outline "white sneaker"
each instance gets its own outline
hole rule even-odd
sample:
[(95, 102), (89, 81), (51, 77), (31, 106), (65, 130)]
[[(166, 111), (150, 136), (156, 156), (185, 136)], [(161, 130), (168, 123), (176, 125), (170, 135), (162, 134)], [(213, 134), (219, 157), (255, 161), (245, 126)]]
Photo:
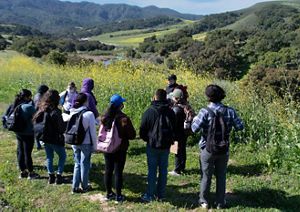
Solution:
[(180, 176), (180, 174), (175, 171), (170, 171), (172, 172), (168, 172), (169, 175), (174, 176)]
[(200, 204), (201, 208), (206, 209), (208, 209), (208, 204), (206, 203), (202, 203)]

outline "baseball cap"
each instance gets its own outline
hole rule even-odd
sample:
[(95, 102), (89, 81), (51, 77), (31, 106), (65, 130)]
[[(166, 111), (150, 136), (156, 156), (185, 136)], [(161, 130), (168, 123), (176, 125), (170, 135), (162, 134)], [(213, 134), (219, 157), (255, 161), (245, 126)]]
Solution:
[(169, 78), (166, 79), (171, 80), (175, 80), (176, 81), (177, 80), (177, 76), (174, 74), (171, 75), (167, 77)]
[(114, 94), (110, 99), (110, 103), (116, 106), (117, 107), (121, 105), (122, 103), (126, 101), (126, 99), (121, 97), (120, 95), (116, 94)]
[(174, 89), (174, 90), (171, 94), (172, 97), (177, 98), (182, 98), (183, 97), (183, 93), (181, 89)]

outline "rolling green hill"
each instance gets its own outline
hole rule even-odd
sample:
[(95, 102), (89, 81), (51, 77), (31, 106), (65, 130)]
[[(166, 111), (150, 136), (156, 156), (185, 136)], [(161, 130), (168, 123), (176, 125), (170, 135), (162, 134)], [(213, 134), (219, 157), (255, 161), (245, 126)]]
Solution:
[(201, 17), (197, 15), (183, 14), (170, 9), (159, 8), (154, 6), (145, 7), (143, 8), (135, 6), (131, 6), (124, 4), (107, 4), (101, 5), (93, 3), (87, 2), (74, 3), (68, 2), (64, 2), (57, 0), (0, 0), (0, 23), (13, 23), (33, 27), (43, 32), (52, 33), (58, 33), (62, 31), (71, 30), (80, 27), (88, 27), (111, 22), (138, 19), (146, 19), (164, 15), (170, 17), (188, 19), (197, 19)]
[(258, 22), (258, 18), (257, 13), (264, 11), (267, 8), (278, 5), (283, 5), (290, 6), (292, 7), (300, 10), (300, 1), (271, 1), (273, 2), (268, 2), (258, 3), (251, 7), (242, 10), (236, 11), (235, 12), (241, 15), (240, 19), (236, 21), (236, 22), (225, 27), (223, 28), (230, 29), (240, 31), (245, 30), (249, 30), (253, 29), (257, 26)]

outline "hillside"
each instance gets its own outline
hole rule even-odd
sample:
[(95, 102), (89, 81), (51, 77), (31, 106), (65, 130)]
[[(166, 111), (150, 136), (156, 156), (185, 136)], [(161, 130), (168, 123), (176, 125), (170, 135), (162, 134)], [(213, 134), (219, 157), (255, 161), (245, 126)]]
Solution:
[[(189, 100), (196, 112), (208, 102), (203, 94), (206, 86), (211, 83), (216, 83), (225, 88), (227, 94), (224, 103), (237, 109), (245, 124), (245, 131), (233, 134), (230, 147), (231, 149), (227, 175), (226, 197), (229, 208), (223, 211), (265, 211), (269, 212), (278, 211), (298, 211), (300, 200), (299, 161), (300, 145), (299, 141), (300, 131), (300, 126), (296, 108), (291, 104), (286, 104), (268, 92), (264, 93), (265, 100), (260, 98), (253, 92), (252, 86), (243, 87), (239, 82), (222, 81), (193, 74), (190, 70), (181, 65), (171, 72), (177, 74), (180, 83), (187, 85), (190, 96)], [(18, 179), (19, 171), (17, 165), (16, 146), (15, 135), (0, 129), (0, 211), (154, 211), (202, 211), (198, 204), (200, 172), (199, 165), (199, 157), (198, 136), (190, 137), (187, 149), (187, 161), (186, 172), (180, 177), (168, 176), (168, 182), (166, 190), (167, 196), (163, 202), (155, 201), (148, 204), (141, 203), (140, 196), (146, 190), (147, 172), (146, 143), (138, 139), (130, 142), (124, 173), (124, 186), (123, 193), (126, 197), (126, 201), (122, 205), (104, 201), (105, 189), (103, 181), (104, 171), (104, 161), (103, 154), (93, 154), (90, 176), (92, 191), (84, 194), (71, 194), (71, 182), (74, 162), (72, 150), (67, 146), (67, 159), (64, 172), (64, 185), (50, 185), (46, 183), (48, 174), (45, 168), (45, 151), (33, 150), (34, 170), (42, 177), (36, 180)], [(114, 93), (119, 93), (127, 99), (124, 111), (131, 119), (136, 129), (139, 129), (141, 115), (150, 104), (150, 100), (155, 89), (164, 87), (166, 78), (169, 73), (159, 66), (150, 65), (145, 63), (136, 64), (129, 61), (118, 62), (106, 67), (98, 65), (70, 66), (55, 66), (23, 56), (14, 52), (0, 52), (0, 113), (2, 114), (8, 104), (12, 102), (15, 94), (22, 88), (28, 88), (34, 92), (40, 83), (45, 83), (51, 87), (62, 91), (70, 80), (74, 81), (79, 88), (83, 78), (90, 77), (95, 80), (94, 94), (98, 102), (98, 110), (103, 112), (108, 105), (110, 96)], [(170, 154), (169, 171), (174, 168), (174, 155)], [(215, 178), (213, 178), (211, 192), (215, 197)], [(214, 208), (208, 211), (215, 211)]]
[(286, 0), (288, 1), (275, 1), (258, 3), (251, 7), (244, 9), (236, 11), (234, 11), (235, 13), (240, 14), (240, 18), (234, 23), (227, 26), (225, 28), (239, 31), (255, 29), (258, 25), (258, 21), (259, 19), (257, 14), (262, 12), (268, 8), (276, 6), (289, 6), (292, 8), (298, 9), (300, 12), (300, 1), (290, 1)]
[(152, 6), (142, 8), (135, 6), (131, 6), (123, 4), (109, 4), (101, 5), (93, 3), (85, 2), (78, 3), (64, 2), (57, 0), (0, 0), (0, 23), (7, 23), (5, 24), (13, 23), (33, 27), (43, 32), (53, 33), (83, 27), (95, 26), (95, 25), (100, 24), (133, 19), (137, 19), (152, 18), (158, 16), (168, 16), (176, 18), (191, 19), (197, 19), (201, 16), (186, 14), (182, 14), (174, 10)]

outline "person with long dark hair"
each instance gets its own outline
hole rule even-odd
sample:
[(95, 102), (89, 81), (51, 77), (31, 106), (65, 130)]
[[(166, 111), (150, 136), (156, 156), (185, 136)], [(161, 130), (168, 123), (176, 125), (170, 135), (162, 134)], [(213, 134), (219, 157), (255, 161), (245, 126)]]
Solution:
[(34, 135), (32, 122), (32, 118), (35, 112), (35, 109), (32, 103), (32, 95), (31, 91), (26, 89), (22, 89), (20, 93), (16, 95), (15, 100), (11, 108), (13, 112), (19, 105), (21, 110), (20, 115), (23, 121), (24, 127), (20, 132), (16, 132), (16, 136), (18, 143), (17, 148), (17, 152), (18, 164), (21, 172), (19, 178), (23, 178), (34, 179), (40, 176), (33, 171), (33, 165), (32, 156), (31, 156), (34, 144)]
[[(124, 98), (117, 94), (116, 94), (111, 97), (110, 101), (110, 105), (107, 110), (105, 114), (101, 118), (101, 122), (107, 130), (112, 128), (112, 124), (114, 120), (121, 140), (121, 144), (119, 148), (116, 152), (112, 153), (104, 153), (105, 163), (105, 184), (106, 188), (107, 196), (106, 195), (107, 200), (111, 200), (115, 199), (117, 202), (121, 202), (125, 200), (124, 194), (122, 196), (123, 176), (123, 172), (126, 160), (127, 150), (129, 146), (129, 140), (136, 138), (136, 132), (129, 117), (121, 111), (124, 107), (123, 102), (125, 102)], [(115, 183), (116, 195), (112, 190), (112, 180), (113, 172), (115, 172)]]
[[(66, 151), (65, 151), (63, 134), (65, 130), (65, 125), (62, 118), (62, 112), (58, 107), (60, 98), (59, 94), (57, 90), (48, 90), (43, 96), (40, 102), (38, 111), (35, 115), (33, 119), (34, 123), (38, 123), (44, 121), (45, 121), (45, 126), (42, 139), (43, 139), (46, 154), (47, 162), (47, 169), (49, 176), (48, 183), (51, 184), (55, 183), (58, 184), (62, 184), (63, 180), (62, 176), (64, 168), (66, 157)], [(59, 156), (57, 175), (55, 176), (53, 165), (54, 151)]]
[[(70, 119), (74, 115), (82, 112), (82, 124), (84, 128), (85, 132), (84, 140), (81, 145), (71, 145), (74, 152), (74, 163), (75, 161), (74, 168), (72, 188), (72, 193), (84, 193), (90, 190), (91, 188), (88, 183), (89, 181), (89, 172), (90, 168), (91, 154), (95, 151), (97, 146), (96, 125), (95, 117), (93, 112), (89, 111), (87, 107), (88, 98), (85, 93), (79, 93), (76, 98), (74, 103), (74, 107), (70, 111)], [(81, 188), (79, 187), (81, 183)]]
[[(49, 89), (48, 85), (42, 84), (38, 87), (37, 92), (34, 96), (33, 100), (34, 104), (36, 110), (40, 109), (38, 108), (41, 100), (43, 96)], [(42, 149), (42, 145), (40, 141), (37, 138), (36, 140), (36, 146), (37, 150), (41, 150)]]

